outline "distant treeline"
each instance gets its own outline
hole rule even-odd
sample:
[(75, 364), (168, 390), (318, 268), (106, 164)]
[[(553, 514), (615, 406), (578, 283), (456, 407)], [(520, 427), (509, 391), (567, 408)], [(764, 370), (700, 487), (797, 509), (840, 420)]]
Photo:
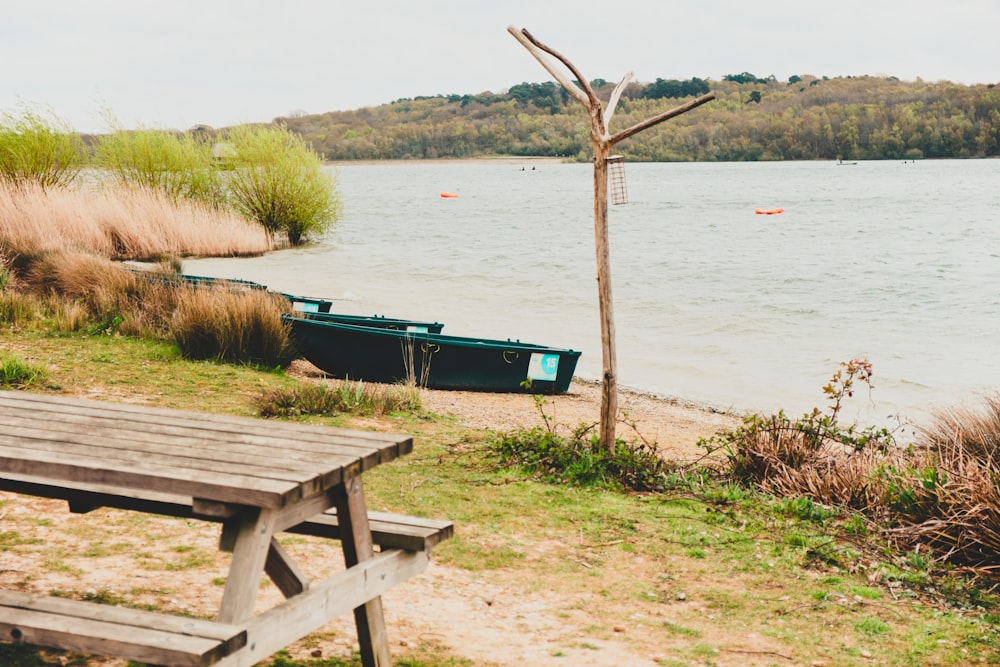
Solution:
[[(614, 115), (611, 131), (621, 130), (711, 90), (717, 99), (621, 143), (616, 150), (634, 161), (738, 161), (828, 159), (906, 159), (984, 157), (1000, 155), (1000, 89), (992, 84), (971, 86), (945, 82), (903, 81), (889, 77), (836, 77), (792, 76), (786, 82), (745, 72), (716, 79), (663, 80), (628, 86)], [(554, 82), (517, 84), (504, 93), (487, 92), (475, 95), (442, 95), (404, 99), (376, 107), (275, 119), (311, 143), (314, 150), (327, 160), (461, 158), (498, 155), (560, 157), (588, 162), (592, 156), (588, 121), (583, 107)], [(614, 84), (599, 79), (590, 83), (605, 102)]]

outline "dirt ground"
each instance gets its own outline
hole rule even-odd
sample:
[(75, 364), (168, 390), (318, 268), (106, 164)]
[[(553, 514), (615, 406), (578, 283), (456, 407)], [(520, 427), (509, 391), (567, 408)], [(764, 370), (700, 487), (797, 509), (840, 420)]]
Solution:
[[(661, 664), (670, 657), (669, 647), (651, 646), (643, 639), (643, 625), (665, 620), (648, 618), (648, 609), (604, 609), (597, 598), (587, 600), (543, 585), (526, 594), (523, 581), (509, 581), (503, 571), (471, 572), (432, 561), (427, 571), (382, 596), (394, 654), (406, 654), (411, 648), (435, 643), (478, 665), (637, 667)], [(215, 550), (217, 526), (144, 516), (143, 531), (137, 531), (126, 513), (103, 509), (84, 515), (69, 514), (62, 502), (0, 493), (0, 529), (8, 534), (28, 534), (43, 541), (34, 560), (19, 551), (0, 550), (0, 585), (42, 592), (86, 590), (98, 595), (128, 594), (134, 603), (147, 603), (167, 611), (212, 615), (221, 598), (221, 586), (207, 582), (198, 585), (183, 569), (168, 566), (186, 556), (171, 551), (169, 535), (183, 532), (185, 542), (213, 555), (219, 578), (226, 575), (227, 560)], [(737, 417), (625, 391), (620, 397), (621, 412), (636, 423), (639, 435), (680, 459), (700, 456), (696, 440), (736, 423)], [(422, 400), (426, 410), (453, 415), (465, 425), (506, 430), (543, 423), (532, 396), (424, 390)], [(575, 380), (568, 395), (547, 398), (543, 410), (562, 428), (598, 421), (600, 386)], [(293, 657), (348, 657), (356, 645), (352, 617), (337, 618), (319, 637), (290, 647)], [(324, 546), (307, 540), (288, 547), (297, 563), (315, 577), (342, 567)], [(714, 657), (712, 665), (760, 664), (747, 657), (757, 652), (766, 656), (773, 647), (750, 632), (744, 637), (728, 637), (727, 642), (741, 649)], [(522, 545), (532, 558), (564, 557), (565, 545), (542, 542)], [(626, 580), (657, 563), (634, 563), (608, 575)], [(151, 570), (135, 566), (135, 553), (147, 550), (150, 561), (163, 561), (169, 565)], [(264, 588), (259, 603), (262, 609), (281, 601), (273, 585)], [(316, 369), (300, 364), (291, 373), (319, 379)], [(89, 664), (122, 667), (123, 661), (94, 658)], [(107, 548), (95, 572), (94, 544)], [(629, 427), (619, 426), (619, 436), (632, 437)], [(53, 547), (62, 565), (53, 567)], [(611, 627), (611, 632), (594, 632), (596, 626)]]

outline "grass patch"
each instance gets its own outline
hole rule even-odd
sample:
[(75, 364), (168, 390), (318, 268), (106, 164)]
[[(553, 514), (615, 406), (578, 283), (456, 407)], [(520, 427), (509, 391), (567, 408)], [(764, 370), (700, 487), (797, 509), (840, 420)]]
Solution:
[[(640, 441), (629, 442), (617, 438), (613, 452), (601, 446), (597, 435), (589, 425), (580, 425), (568, 437), (558, 433), (549, 421), (545, 426), (499, 434), (489, 445), (501, 467), (516, 468), (532, 477), (546, 482), (635, 491), (663, 491), (674, 472), (674, 466), (670, 465), (659, 452), (656, 445)], [(545, 399), (535, 396), (536, 404), (541, 410)]]
[(46, 381), (46, 372), (44, 368), (38, 365), (27, 362), (15, 356), (0, 352), (0, 388), (19, 388), (26, 389), (38, 383)]
[(384, 415), (396, 412), (417, 412), (421, 410), (420, 394), (416, 387), (401, 385), (367, 384), (361, 381), (344, 380), (331, 383), (309, 384), (294, 387), (273, 389), (264, 392), (256, 401), (257, 411), (262, 417), (296, 417), (306, 415), (334, 415), (340, 413), (349, 413), (367, 415)]

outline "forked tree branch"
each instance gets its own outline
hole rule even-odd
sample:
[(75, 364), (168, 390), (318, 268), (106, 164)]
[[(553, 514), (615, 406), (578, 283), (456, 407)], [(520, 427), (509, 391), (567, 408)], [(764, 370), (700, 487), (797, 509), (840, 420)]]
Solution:
[(671, 118), (675, 117), (712, 100), (716, 97), (713, 91), (675, 108), (641, 122), (627, 129), (613, 135), (608, 139), (612, 145)]
[(511, 24), (508, 28), (508, 32), (513, 35), (572, 96), (584, 105), (589, 105), (594, 92), (590, 90), (590, 97), (575, 84), (543, 54), (547, 53), (553, 56), (569, 69), (572, 74), (582, 83), (583, 79), (576, 71), (574, 67), (559, 53), (535, 40), (526, 29), (518, 29)]
[(632, 81), (633, 72), (629, 71), (615, 87), (610, 97), (605, 113), (605, 125), (604, 140), (610, 140), (609, 136), (611, 120), (623, 92), (628, 83)]

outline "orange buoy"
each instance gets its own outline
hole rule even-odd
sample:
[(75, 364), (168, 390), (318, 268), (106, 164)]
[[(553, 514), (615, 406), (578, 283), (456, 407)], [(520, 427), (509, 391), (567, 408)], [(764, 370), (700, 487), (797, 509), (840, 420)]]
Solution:
[(755, 214), (771, 215), (776, 214), (780, 214), (784, 212), (784, 208), (765, 209), (757, 208), (755, 210)]
[(440, 195), (443, 198), (458, 198), (459, 195), (457, 193), (445, 192), (441, 192)]

